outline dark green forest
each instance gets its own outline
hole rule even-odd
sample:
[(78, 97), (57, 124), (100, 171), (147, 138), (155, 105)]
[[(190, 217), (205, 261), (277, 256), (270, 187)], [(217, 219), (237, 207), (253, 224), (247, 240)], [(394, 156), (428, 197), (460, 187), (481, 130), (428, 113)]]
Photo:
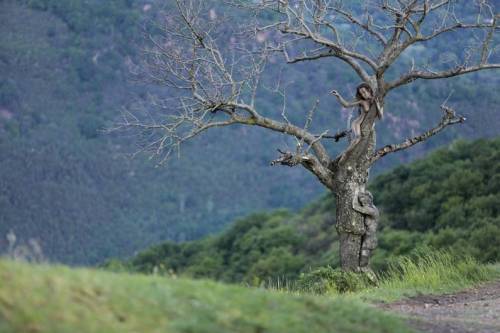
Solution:
[[(306, 171), (296, 168), (269, 167), (269, 162), (276, 157), (276, 149), (293, 144), (279, 135), (241, 127), (212, 132), (183, 147), (180, 157), (159, 168), (147, 155), (129, 156), (137, 150), (135, 137), (108, 132), (122, 111), (138, 101), (146, 100), (150, 92), (162, 94), (162, 87), (152, 87), (134, 80), (131, 70), (141, 59), (149, 24), (171, 9), (171, 1), (121, 0), (1, 0), (0, 10), (0, 254), (8, 248), (4, 235), (12, 231), (20, 244), (36, 238), (49, 260), (73, 264), (95, 264), (111, 257), (127, 257), (139, 250), (166, 240), (181, 242), (219, 231), (237, 218), (258, 211), (285, 208), (277, 212), (257, 214), (239, 221), (223, 235), (183, 245), (164, 244), (133, 261), (141, 271), (149, 271), (166, 257), (170, 258), (169, 268), (195, 276), (208, 276), (229, 281), (251, 281), (271, 276), (295, 276), (304, 267), (321, 265), (337, 261), (330, 199), (326, 198), (304, 208), (298, 216), (295, 212), (324, 193), (321, 187)], [(384, 250), (394, 255), (406, 253), (418, 244), (427, 243), (440, 247), (451, 245), (485, 260), (499, 259), (493, 247), (484, 250), (479, 246), (489, 237), (498, 242), (498, 212), (493, 204), (498, 198), (498, 171), (493, 163), (488, 170), (476, 158), (497, 154), (498, 141), (485, 141), (469, 145), (461, 143), (412, 166), (404, 166), (375, 180), (372, 185), (377, 204), (384, 209), (384, 230), (376, 263), (381, 266)], [(457, 138), (480, 138), (497, 136), (500, 125), (498, 86), (500, 79), (496, 73), (486, 72), (450, 80), (417, 83), (390, 96), (386, 109), (387, 117), (379, 126), (380, 145), (401, 141), (435, 124), (440, 118), (439, 106), (453, 90), (449, 103), (469, 119), (466, 123), (406, 152), (396, 154), (379, 165), (373, 174), (423, 156), (428, 152)], [(318, 115), (313, 125), (334, 132), (345, 128), (346, 121), (327, 93), (334, 87), (343, 87), (350, 92), (358, 83), (354, 75), (338, 62), (321, 61), (288, 67), (273, 66), (268, 73), (270, 79), (282, 70), (291, 83), (289, 91), (290, 119), (300, 125), (315, 98), (321, 99)], [(440, 158), (454, 160), (442, 177), (454, 175), (459, 181), (435, 185), (413, 178), (411, 186), (404, 179), (418, 171), (434, 174), (445, 167)], [(429, 58), (459, 52), (451, 36), (449, 43), (428, 46)], [(281, 99), (265, 93), (259, 105), (271, 115), (280, 107)], [(244, 20), (244, 13), (233, 12), (233, 20)], [(222, 12), (220, 2), (211, 2), (215, 11)], [(180, 250), (178, 263), (168, 254)], [(431, 170), (418, 165), (422, 163), (431, 163)], [(473, 157), (471, 149), (480, 149), (481, 153)], [(210, 251), (214, 256), (199, 256), (204, 251)]]
[[(399, 256), (415, 254), (425, 248), (447, 250), (454, 254), (472, 256), (482, 262), (499, 262), (500, 256), (500, 139), (470, 142), (458, 141), (411, 164), (400, 166), (375, 178), (370, 187), (381, 214), (379, 229), (379, 246), (373, 258), (373, 267), (378, 270), (386, 268), (388, 264)], [(146, 273), (178, 274), (199, 278), (210, 278), (225, 281), (257, 285), (280, 279), (284, 281), (296, 280), (300, 273), (322, 266), (338, 267), (338, 243), (334, 218), (334, 199), (330, 196), (326, 196), (304, 208), (298, 215), (286, 210), (252, 215), (237, 221), (225, 231), (219, 235), (181, 244), (167, 243), (153, 247), (124, 262), (110, 261), (107, 266), (114, 269), (124, 269)]]

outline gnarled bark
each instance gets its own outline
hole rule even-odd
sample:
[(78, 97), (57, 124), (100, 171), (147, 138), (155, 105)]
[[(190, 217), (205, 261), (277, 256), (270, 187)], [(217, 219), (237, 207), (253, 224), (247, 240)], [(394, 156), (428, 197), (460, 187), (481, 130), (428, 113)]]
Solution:
[(340, 255), (341, 267), (346, 270), (357, 271), (360, 267), (360, 260), (362, 240), (365, 230), (362, 214), (354, 210), (352, 206), (352, 202), (356, 188), (360, 187), (360, 184), (349, 182), (338, 187), (336, 193), (336, 228), (339, 235), (340, 243)]
[(341, 267), (345, 270), (358, 271), (361, 269), (360, 260), (363, 237), (366, 231), (363, 214), (355, 210), (353, 206), (353, 200), (358, 192), (364, 192), (367, 185), (370, 166), (370, 159), (374, 152), (375, 142), (375, 134), (374, 123), (377, 118), (378, 113), (376, 104), (373, 102), (365, 119), (361, 125), (361, 134), (358, 143), (348, 151), (344, 152), (343, 156), (335, 161), (333, 167), (335, 176), (334, 185), (334, 191), (336, 198), (336, 226), (340, 241), (340, 251)]

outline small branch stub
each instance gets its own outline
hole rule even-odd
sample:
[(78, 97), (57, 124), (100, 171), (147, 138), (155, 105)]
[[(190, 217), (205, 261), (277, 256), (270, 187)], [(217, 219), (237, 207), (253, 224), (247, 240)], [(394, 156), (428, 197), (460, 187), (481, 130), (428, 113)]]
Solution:
[(301, 155), (294, 154), (288, 151), (283, 151), (279, 149), (276, 150), (282, 155), (277, 159), (276, 159), (270, 162), (271, 166), (279, 165), (283, 165), (287, 166), (292, 167), (296, 166), (302, 163), (304, 157), (300, 156)]

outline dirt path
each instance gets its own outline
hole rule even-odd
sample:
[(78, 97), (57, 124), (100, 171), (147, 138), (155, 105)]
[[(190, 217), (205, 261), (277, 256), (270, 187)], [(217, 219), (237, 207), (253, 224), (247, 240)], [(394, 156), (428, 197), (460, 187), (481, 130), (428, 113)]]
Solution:
[(388, 304), (381, 304), (380, 308), (401, 314), (408, 317), (409, 324), (418, 331), (436, 333), (500, 333), (500, 280), (458, 293), (452, 294), (435, 296), (431, 295), (413, 297), (409, 299)]

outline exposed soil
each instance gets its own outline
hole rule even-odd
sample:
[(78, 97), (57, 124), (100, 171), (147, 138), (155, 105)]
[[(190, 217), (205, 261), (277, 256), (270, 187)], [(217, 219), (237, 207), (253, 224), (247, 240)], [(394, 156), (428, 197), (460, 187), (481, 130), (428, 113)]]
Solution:
[(441, 295), (423, 295), (414, 297), (393, 303), (379, 305), (380, 308), (396, 312), (408, 318), (408, 323), (418, 331), (434, 333), (500, 333), (500, 280), (453, 294)]

